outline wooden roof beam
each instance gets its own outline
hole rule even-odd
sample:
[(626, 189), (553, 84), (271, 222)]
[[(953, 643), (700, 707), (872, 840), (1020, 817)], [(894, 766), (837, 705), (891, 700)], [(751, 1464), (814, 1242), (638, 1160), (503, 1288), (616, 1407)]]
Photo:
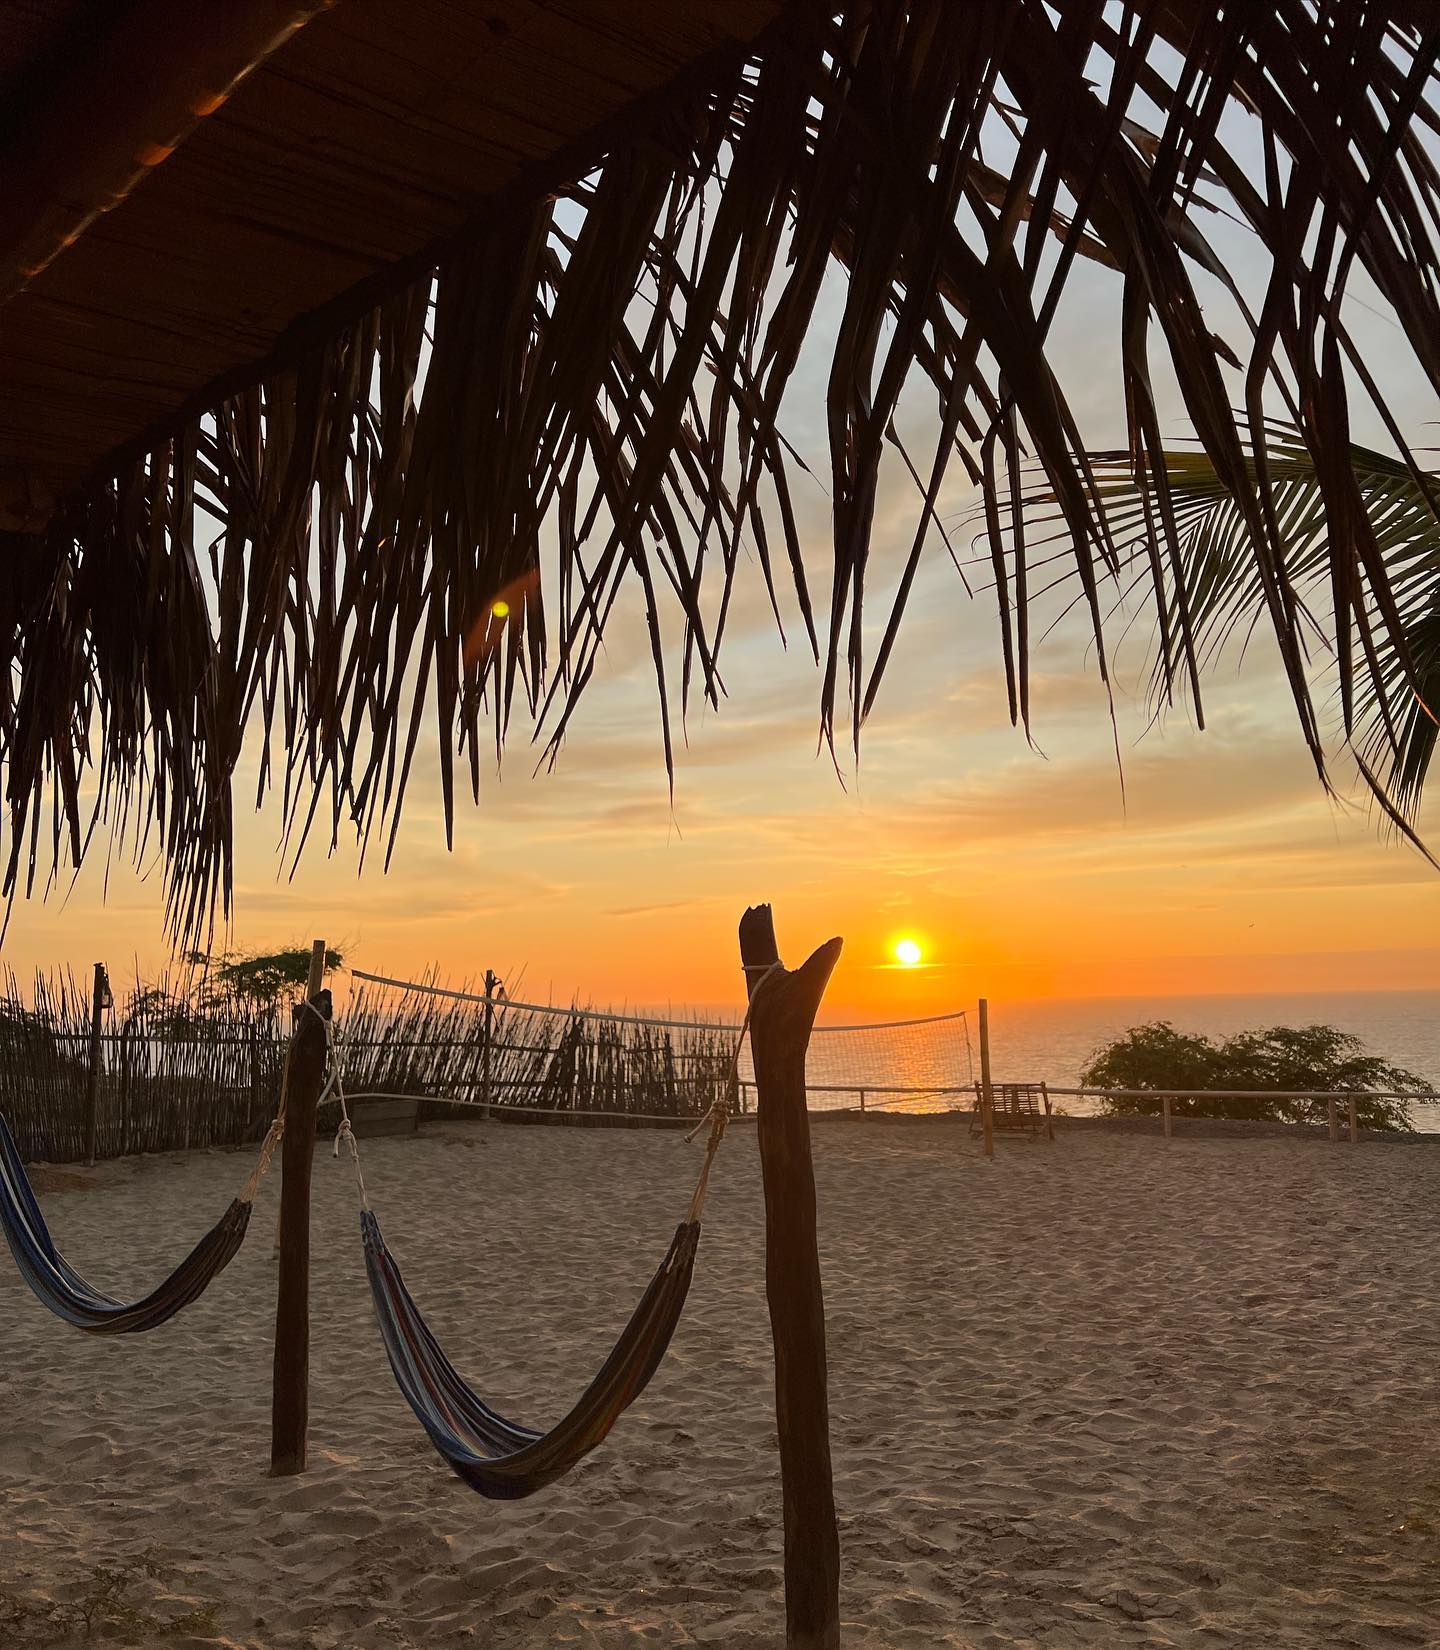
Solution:
[(206, 118), (222, 105), (243, 78), (335, 0), (227, 0), (223, 6), (197, 5), (194, 0), (140, 0), (120, 9), (112, 27), (96, 33), (90, 48), (49, 84), (20, 85), (31, 114), (0, 159), (0, 305), (15, 295), (79, 238), (95, 219), (118, 204)]

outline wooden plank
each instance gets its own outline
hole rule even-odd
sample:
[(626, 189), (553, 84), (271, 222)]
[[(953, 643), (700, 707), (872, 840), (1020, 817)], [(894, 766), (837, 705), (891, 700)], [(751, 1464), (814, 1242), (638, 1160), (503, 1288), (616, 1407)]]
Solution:
[(333, 1014), (330, 993), (323, 989), (325, 943), (314, 941), (306, 998), (318, 1013), (297, 1004), (287, 1065), (282, 1165), (278, 1279), (272, 1391), (272, 1475), (290, 1475), (305, 1471), (308, 1412), (310, 1197), (318, 1102), (325, 1076), (328, 1052), (325, 1025)]
[[(0, 338), (0, 463), (32, 472), (36, 497), (59, 498), (97, 466), (154, 446), (185, 418), (294, 361), (487, 232), (496, 214), (524, 206), (590, 169), (607, 150), (667, 119), (676, 104), (738, 61), (758, 33), (784, 16), (780, 0), (673, 0), (665, 7), (629, 0), (565, 12), (523, 0), (492, 0), (486, 7), (425, 8), (445, 26), (418, 25), (412, 8), (341, 4), (311, 23), (257, 70), (112, 212), (98, 218), (10, 300)], [(112, 79), (63, 130), (80, 165), (95, 146), (93, 109), (110, 110), (114, 86), (128, 78), (148, 98), (150, 74), (122, 76)], [(143, 13), (181, 12), (191, 41), (203, 10), (174, 0), (143, 0)], [(290, 10), (279, 0), (247, 0), (241, 11)]]
[(21, 93), (27, 117), (3, 157), (6, 187), (0, 194), (0, 303), (41, 274), (100, 215), (114, 209), (149, 172), (169, 159), (185, 136), (225, 102), (238, 81), (333, 0), (234, 0), (221, 8), (196, 7), (191, 0), (138, 0), (117, 10), (108, 28), (95, 30), (92, 50), (68, 55), (50, 82), (29, 81)]
[(418, 1100), (398, 1100), (394, 1101), (364, 1101), (352, 1104), (350, 1108), (353, 1122), (359, 1134), (367, 1138), (411, 1134), (418, 1129)]
[(839, 1650), (839, 1545), (829, 1441), (825, 1318), (818, 1248), (815, 1190), (805, 1086), (805, 1058), (813, 1022), (843, 943), (837, 937), (824, 944), (795, 973), (780, 968), (771, 908), (765, 904), (746, 910), (739, 927), (740, 952), (752, 998), (750, 1035), (757, 1092), (757, 1124), (766, 1214), (766, 1290), (774, 1345), (777, 1425), (782, 1481), (787, 1650)]

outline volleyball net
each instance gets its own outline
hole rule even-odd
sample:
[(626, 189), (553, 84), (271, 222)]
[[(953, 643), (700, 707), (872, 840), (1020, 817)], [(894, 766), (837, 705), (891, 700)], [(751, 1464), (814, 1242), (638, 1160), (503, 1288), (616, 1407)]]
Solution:
[[(355, 985), (339, 1028), (346, 1052), (347, 1090), (356, 1098), (415, 1098), (432, 1114), (477, 1107), (515, 1120), (658, 1124), (698, 1119), (721, 1101), (737, 1117), (753, 1113), (757, 1096), (748, 1040), (735, 1060), (740, 1018), (643, 1014), (515, 1000), (505, 994), (351, 970)], [(968, 1107), (973, 1103), (974, 1065), (967, 1014), (963, 1011), (913, 1020), (816, 1025), (806, 1063), (810, 1110), (937, 1112)]]

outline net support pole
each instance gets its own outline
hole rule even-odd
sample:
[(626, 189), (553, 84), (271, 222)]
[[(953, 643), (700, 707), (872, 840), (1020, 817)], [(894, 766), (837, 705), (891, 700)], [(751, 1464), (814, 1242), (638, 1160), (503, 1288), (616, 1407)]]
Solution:
[(492, 1086), (492, 1056), (494, 1013), (493, 998), (499, 979), (493, 970), (487, 969), (484, 977), (485, 997), (483, 1017), (482, 1070), (482, 1119), (488, 1122), (491, 1116)]
[(1354, 1145), (1359, 1143), (1358, 1114), (1357, 1098), (1353, 1095), (1348, 1098), (1348, 1127), (1350, 1144)]
[(782, 1481), (787, 1650), (839, 1650), (839, 1545), (829, 1441), (825, 1318), (818, 1248), (815, 1190), (806, 1100), (805, 1063), (811, 1029), (843, 941), (828, 940), (794, 973), (778, 967), (778, 950), (770, 906), (748, 908), (739, 925), (740, 955), (754, 999), (750, 1031), (757, 1100), (757, 1126), (766, 1213), (766, 1291), (774, 1345), (777, 1427)]
[(981, 1067), (981, 1103), (984, 1146), (986, 1158), (994, 1158), (993, 1110), (993, 1090), (990, 1051), (988, 999), (980, 998), (978, 1005), (978, 1021)]
[(273, 1368), (271, 1474), (279, 1477), (305, 1471), (308, 1418), (309, 1282), (311, 1182), (319, 1097), (325, 1080), (327, 1052), (325, 1026), (332, 1013), (330, 993), (323, 988), (325, 942), (314, 941), (305, 996), (320, 1016), (295, 1006), (292, 1039), (288, 1055), (282, 1161), (277, 1302)]
[(99, 1083), (102, 1054), (101, 1038), (103, 1013), (109, 993), (108, 980), (104, 963), (95, 962), (93, 973), (91, 1014), (86, 1101), (86, 1160), (88, 1167), (95, 1164), (97, 1152), (99, 1095)]

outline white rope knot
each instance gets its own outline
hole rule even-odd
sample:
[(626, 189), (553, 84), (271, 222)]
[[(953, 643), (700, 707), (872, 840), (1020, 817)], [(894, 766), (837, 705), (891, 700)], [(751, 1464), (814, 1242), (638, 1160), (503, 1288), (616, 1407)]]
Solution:
[(332, 1155), (338, 1159), (342, 1139), (348, 1147), (354, 1170), (358, 1197), (362, 1210), (368, 1211), (370, 1207), (358, 1147), (358, 1141), (353, 1128), (343, 1084), (341, 1064), (340, 1040), (336, 1034), (333, 1020), (326, 1017), (307, 999), (305, 1005), (315, 1012), (325, 1029), (328, 1069), (325, 1084), (317, 1103), (323, 1103), (333, 1091), (340, 1107), (340, 1121), (335, 1134)]
[(727, 1098), (722, 1094), (701, 1117), (691, 1130), (684, 1137), (685, 1143), (690, 1143), (709, 1125), (712, 1131), (718, 1129), (722, 1134), (728, 1122)]
[(240, 1201), (252, 1205), (258, 1194), (259, 1186), (270, 1166), (273, 1155), (282, 1140), (284, 1131), (284, 1115), (282, 1110), (272, 1121), (262, 1142), (259, 1154), (240, 1196)]

